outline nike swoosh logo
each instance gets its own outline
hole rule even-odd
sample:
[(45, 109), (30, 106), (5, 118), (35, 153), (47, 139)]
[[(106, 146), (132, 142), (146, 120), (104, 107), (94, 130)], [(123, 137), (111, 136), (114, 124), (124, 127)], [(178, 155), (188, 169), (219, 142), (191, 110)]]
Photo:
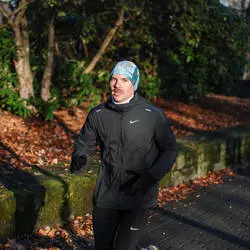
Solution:
[(141, 228), (132, 227), (131, 225), (130, 230), (135, 231), (141, 230), (139, 229)]
[(140, 120), (130, 120), (129, 123), (132, 124), (138, 122)]

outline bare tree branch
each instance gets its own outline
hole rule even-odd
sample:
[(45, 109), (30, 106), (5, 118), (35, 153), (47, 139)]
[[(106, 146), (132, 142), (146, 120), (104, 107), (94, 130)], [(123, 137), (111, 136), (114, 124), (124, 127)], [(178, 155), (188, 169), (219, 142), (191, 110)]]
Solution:
[(84, 41), (83, 37), (81, 35), (81, 41), (83, 46), (84, 52), (85, 57), (88, 59), (89, 55), (87, 46)]
[[(22, 0), (21, 3), (21, 4), (18, 8), (13, 11), (9, 10), (7, 11), (4, 7), (0, 5), (0, 13), (7, 19), (9, 24), (12, 26), (14, 25), (14, 22), (17, 24), (19, 24), (21, 20), (21, 19), (24, 14), (26, 10), (26, 7), (33, 1), (31, 0)], [(16, 20), (13, 22), (14, 16), (16, 16)]]
[[(20, 8), (16, 15), (15, 21), (15, 25), (19, 25), (24, 18), (25, 13), (26, 9), (25, 7), (21, 8)], [(24, 0), (21, 2), (26, 1)], [(22, 6), (24, 5), (23, 3)]]
[(119, 27), (123, 24), (124, 18), (124, 9), (122, 8), (119, 14), (118, 20), (116, 22), (113, 28), (110, 29), (107, 34), (99, 50), (95, 56), (84, 71), (84, 74), (88, 74), (89, 73), (93, 70), (97, 63), (105, 52), (106, 49), (110, 43), (116, 32)]
[(15, 15), (20, 11), (28, 6), (32, 1), (30, 0), (29, 1), (25, 1), (25, 2), (20, 5), (22, 6), (20, 6), (15, 10), (13, 11), (12, 15)]
[(0, 11), (5, 18), (6, 16), (7, 20), (9, 17), (8, 13), (5, 11), (7, 10), (2, 7), (4, 6), (0, 6)]

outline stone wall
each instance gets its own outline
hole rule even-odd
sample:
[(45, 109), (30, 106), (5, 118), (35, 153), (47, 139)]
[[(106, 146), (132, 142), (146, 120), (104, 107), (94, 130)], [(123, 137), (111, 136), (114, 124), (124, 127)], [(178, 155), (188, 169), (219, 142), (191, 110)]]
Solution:
[[(36, 182), (21, 181), (14, 177), (13, 178), (12, 184), (6, 184), (6, 188), (0, 188), (0, 240), (5, 240), (10, 237), (14, 237), (17, 232), (30, 232), (42, 226), (48, 225), (63, 224), (72, 216), (83, 215), (92, 210), (92, 196), (98, 172), (98, 160), (94, 160), (84, 176), (71, 175), (37, 168), (30, 172), (22, 171), (21, 176), (28, 176), (27, 181), (31, 176)], [(239, 164), (250, 158), (250, 126), (239, 127), (221, 130), (186, 137), (178, 140), (179, 148), (179, 153), (175, 164), (172, 171), (165, 176), (161, 182), (161, 185), (166, 186), (177, 185), (181, 183), (186, 183), (196, 178), (205, 176), (210, 171), (216, 171), (235, 164)], [(20, 172), (15, 175), (20, 177)]]
[(37, 168), (36, 170), (29, 174), (36, 176), (37, 183), (19, 183), (15, 183), (12, 185), (7, 185), (7, 188), (0, 189), (0, 241), (15, 236), (15, 234), (20, 232), (29, 233), (43, 226), (49, 225), (50, 226), (66, 224), (70, 217), (78, 215), (83, 215), (92, 210), (92, 196), (97, 176), (98, 175), (91, 170), (86, 172), (87, 177), (83, 176), (64, 174), (56, 174), (47, 170)]
[(250, 126), (245, 126), (243, 127), (238, 127), (220, 130), (213, 132), (207, 132), (197, 135), (189, 136), (178, 140), (178, 142), (180, 149), (177, 159), (172, 171), (164, 177), (161, 183), (163, 185), (177, 185), (181, 183), (187, 183), (191, 180), (201, 177), (206, 176), (209, 171), (217, 171), (234, 165), (235, 164), (240, 164), (244, 161), (250, 158)]

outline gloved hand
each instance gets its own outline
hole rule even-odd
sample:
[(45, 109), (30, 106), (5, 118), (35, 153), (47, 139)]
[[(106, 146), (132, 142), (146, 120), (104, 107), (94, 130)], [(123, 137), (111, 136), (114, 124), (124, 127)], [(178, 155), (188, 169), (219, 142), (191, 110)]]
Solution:
[(126, 182), (120, 186), (120, 190), (124, 192), (125, 195), (129, 195), (133, 196), (140, 192), (141, 192), (142, 195), (145, 195), (148, 190), (149, 190), (150, 186), (156, 183), (156, 180), (148, 173), (144, 173), (140, 175), (138, 174), (136, 175)]
[(78, 157), (72, 157), (71, 163), (70, 166), (70, 172), (72, 173), (81, 174), (84, 170), (84, 169), (87, 164), (87, 158), (84, 154), (84, 156)]

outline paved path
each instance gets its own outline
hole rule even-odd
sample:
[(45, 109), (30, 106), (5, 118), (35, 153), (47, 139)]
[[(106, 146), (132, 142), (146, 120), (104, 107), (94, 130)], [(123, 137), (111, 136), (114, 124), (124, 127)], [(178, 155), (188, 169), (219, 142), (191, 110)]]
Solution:
[(185, 249), (189, 250), (202, 249), (220, 250), (221, 249), (250, 249), (250, 174), (247, 172), (241, 175), (226, 177), (225, 182), (222, 184), (209, 186), (198, 190), (186, 200), (175, 202), (171, 204), (167, 204), (164, 208), (159, 208), (152, 212), (153, 216), (147, 228), (147, 234), (142, 240), (142, 244), (154, 243), (158, 246), (160, 250), (171, 249)]

